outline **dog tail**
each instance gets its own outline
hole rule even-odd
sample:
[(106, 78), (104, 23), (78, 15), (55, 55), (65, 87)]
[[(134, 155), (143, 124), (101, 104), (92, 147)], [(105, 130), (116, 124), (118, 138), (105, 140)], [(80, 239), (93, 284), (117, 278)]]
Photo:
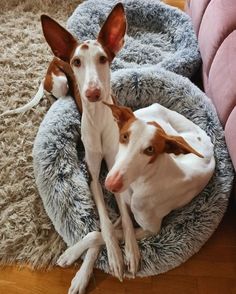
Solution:
[(17, 108), (13, 110), (9, 110), (1, 114), (0, 117), (8, 115), (16, 114), (25, 112), (30, 109), (37, 105), (40, 101), (42, 98), (44, 94), (44, 81), (42, 81), (39, 87), (38, 91), (34, 97), (26, 104), (21, 107)]

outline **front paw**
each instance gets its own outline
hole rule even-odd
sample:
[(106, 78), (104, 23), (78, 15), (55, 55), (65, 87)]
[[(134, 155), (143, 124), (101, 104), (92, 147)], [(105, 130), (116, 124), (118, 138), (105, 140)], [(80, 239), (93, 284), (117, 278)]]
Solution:
[(136, 239), (129, 236), (129, 237), (126, 238), (125, 247), (125, 254), (126, 264), (129, 272), (132, 274), (133, 278), (134, 278), (139, 269), (140, 261), (140, 252), (138, 244)]
[(76, 274), (71, 283), (71, 285), (69, 289), (68, 294), (84, 294), (86, 291), (86, 289), (90, 279), (90, 274), (85, 271), (85, 270), (81, 268)]
[(106, 246), (108, 255), (108, 260), (110, 268), (113, 274), (121, 281), (123, 281), (123, 277), (124, 263), (121, 249), (120, 248), (117, 239), (113, 236), (109, 238), (110, 239), (106, 242)]
[(80, 256), (81, 255), (77, 248), (76, 249), (75, 245), (70, 247), (59, 257), (59, 258), (57, 262), (57, 266), (58, 265), (61, 267), (65, 267), (69, 266), (75, 262)]

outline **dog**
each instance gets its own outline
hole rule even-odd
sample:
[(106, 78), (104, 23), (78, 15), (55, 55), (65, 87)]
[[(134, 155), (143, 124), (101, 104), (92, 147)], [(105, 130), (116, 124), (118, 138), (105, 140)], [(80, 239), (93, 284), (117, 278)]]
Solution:
[[(23, 113), (29, 110), (38, 104), (42, 98), (43, 98), (44, 94), (49, 95), (50, 100), (52, 103), (59, 98), (68, 96), (68, 95), (72, 96), (75, 100), (79, 111), (82, 112), (82, 106), (79, 93), (76, 82), (75, 77), (70, 65), (62, 60), (58, 58), (54, 57), (50, 63), (47, 70), (45, 77), (42, 81), (36, 94), (28, 103), (18, 108), (12, 110), (8, 110), (1, 114), (0, 113), (0, 117), (10, 115)], [(41, 18), (46, 18), (46, 15)]]
[[(135, 229), (135, 237), (139, 240), (159, 233), (163, 218), (172, 211), (186, 205), (203, 190), (213, 175), (215, 167), (214, 147), (210, 139), (202, 129), (192, 122), (177, 112), (170, 110), (156, 103), (148, 107), (138, 110), (133, 113), (130, 108), (105, 103), (111, 110), (119, 128), (119, 148), (114, 165), (109, 172), (106, 178), (105, 187), (112, 192), (120, 193), (120, 197), (124, 196), (124, 199), (139, 227)], [(84, 251), (94, 246), (100, 246), (104, 244), (104, 240), (101, 232), (90, 232), (80, 241), (68, 249), (70, 253), (74, 258), (72, 262), (79, 258)], [(123, 230), (116, 230), (115, 232), (118, 239), (123, 241), (124, 237)], [(132, 189), (130, 195), (122, 195), (122, 191)]]
[[(99, 179), (100, 168), (102, 160), (105, 159), (109, 170), (113, 166), (115, 157), (118, 150), (119, 132), (117, 125), (110, 110), (101, 102), (113, 103), (110, 85), (110, 65), (113, 59), (123, 46), (127, 26), (124, 8), (122, 4), (118, 3), (113, 9), (107, 18), (100, 31), (96, 40), (89, 40), (82, 42), (77, 41), (69, 32), (48, 16), (44, 15), (41, 17), (43, 32), (46, 40), (55, 56), (53, 61), (59, 69), (71, 83), (68, 89), (72, 89), (72, 92), (79, 111), (82, 113), (81, 124), (81, 138), (85, 148), (85, 158), (91, 178), (90, 188), (99, 214), (101, 228), (101, 232), (107, 248), (109, 265), (115, 276), (122, 280), (124, 264), (121, 250), (115, 234), (115, 230), (113, 225), (109, 218), (105, 204)], [(138, 245), (136, 240), (133, 226), (124, 197), (115, 193), (116, 200), (120, 211), (121, 219), (125, 242), (125, 252), (127, 265), (129, 270), (134, 276), (137, 271), (139, 265), (140, 255)], [(84, 292), (92, 272), (94, 263), (100, 250), (100, 246), (88, 250), (84, 262), (72, 282), (68, 293), (82, 293)], [(70, 265), (74, 257), (68, 249), (59, 259), (57, 263), (62, 267)], [(55, 81), (56, 72), (53, 68), (49, 70), (49, 78), (44, 80), (44, 86), (49, 84), (48, 90), (53, 89), (51, 81)], [(67, 88), (63, 85), (60, 90), (66, 90)], [(129, 191), (125, 191), (121, 194), (129, 194)], [(50, 74), (52, 71), (54, 76)]]

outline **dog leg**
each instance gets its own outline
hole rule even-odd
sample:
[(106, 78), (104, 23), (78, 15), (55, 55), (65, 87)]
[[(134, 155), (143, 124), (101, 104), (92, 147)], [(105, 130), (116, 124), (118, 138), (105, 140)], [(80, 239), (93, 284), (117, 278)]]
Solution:
[[(123, 231), (124, 233), (125, 247), (125, 251), (126, 263), (128, 267), (129, 272), (134, 276), (138, 270), (140, 258), (140, 253), (139, 249), (135, 235), (133, 224), (129, 213), (127, 204), (125, 203), (125, 199), (126, 195), (130, 199), (129, 190), (126, 191), (120, 194), (115, 194), (115, 197), (120, 211)], [(114, 160), (116, 152), (115, 149), (113, 152), (107, 153), (105, 157), (107, 165), (109, 170), (111, 169), (114, 163)]]
[(95, 248), (90, 248), (86, 254), (85, 258), (79, 270), (71, 282), (71, 285), (69, 289), (68, 294), (84, 294), (85, 292), (93, 271), (94, 264), (96, 260), (100, 250), (99, 246)]
[[(61, 263), (64, 258), (72, 253), (74, 257), (74, 260), (71, 259), (71, 262), (73, 262), (79, 258), (83, 253), (84, 252), (90, 248), (94, 248), (105, 244), (105, 241), (101, 232), (94, 231), (89, 233), (84, 237), (84, 238), (72, 246), (68, 248), (65, 252), (60, 258), (60, 265)], [(134, 230), (135, 236), (136, 239), (139, 240), (150, 236), (152, 233), (141, 228), (139, 228)], [(114, 232), (116, 237), (119, 241), (123, 241), (124, 237), (123, 230), (115, 230)], [(72, 263), (68, 264), (69, 265)]]
[(132, 220), (131, 220), (127, 205), (125, 202), (124, 197), (125, 197), (125, 193), (129, 193), (128, 189), (127, 191), (126, 191), (119, 195), (115, 194), (116, 200), (117, 201), (121, 216), (123, 232), (124, 233), (125, 247), (125, 253), (127, 268), (128, 266), (128, 271), (135, 277), (139, 267), (140, 257), (140, 252), (135, 234), (135, 230), (133, 226)]
[[(103, 245), (104, 241), (102, 237), (101, 238), (101, 233), (99, 232), (94, 231), (89, 233), (81, 240), (67, 249), (59, 258), (57, 262), (58, 266), (65, 267), (69, 266), (75, 262), (88, 248), (93, 247), (98, 247), (96, 248), (99, 252), (100, 248), (99, 245)], [(93, 243), (91, 242), (96, 241)]]
[(88, 148), (85, 148), (86, 152), (86, 161), (92, 178), (90, 186), (96, 206), (98, 210), (100, 220), (101, 228), (101, 232), (105, 242), (107, 250), (109, 265), (111, 270), (115, 276), (122, 280), (123, 272), (123, 258), (121, 250), (118, 241), (114, 232), (114, 226), (109, 218), (105, 203), (101, 186), (99, 182), (99, 176), (102, 158), (100, 153), (90, 152)]

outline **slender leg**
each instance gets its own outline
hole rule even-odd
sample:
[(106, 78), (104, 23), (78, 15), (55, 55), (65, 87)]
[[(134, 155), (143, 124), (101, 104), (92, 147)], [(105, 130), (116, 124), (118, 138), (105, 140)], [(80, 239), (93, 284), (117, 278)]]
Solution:
[[(79, 258), (84, 252), (85, 251), (90, 248), (94, 248), (105, 244), (105, 241), (101, 232), (94, 231), (89, 233), (81, 240), (74, 245), (68, 248), (65, 252), (61, 257), (62, 260), (67, 254), (74, 257), (74, 258), (75, 259), (70, 261), (73, 262)], [(151, 232), (141, 229), (143, 228), (139, 228), (134, 230), (135, 238), (138, 240), (148, 237), (153, 234)], [(114, 232), (116, 236), (116, 237), (119, 241), (123, 241), (124, 237), (123, 230), (115, 230)]]
[(79, 270), (76, 274), (71, 283), (71, 285), (69, 289), (68, 294), (84, 294), (88, 284), (93, 271), (94, 264), (96, 260), (99, 253), (99, 248), (101, 247), (97, 247), (93, 248), (89, 248), (87, 252), (84, 260)]
[(140, 256), (140, 252), (135, 234), (135, 230), (133, 226), (132, 220), (131, 220), (127, 205), (124, 200), (125, 195), (123, 194), (128, 193), (130, 192), (128, 190), (123, 193), (119, 195), (115, 194), (116, 200), (117, 201), (121, 216), (123, 232), (124, 233), (125, 249), (126, 265), (127, 263), (128, 270), (133, 276), (134, 277), (138, 270), (139, 266)]
[(101, 164), (102, 157), (100, 153), (90, 152), (86, 150), (86, 160), (92, 179), (90, 187), (92, 192), (95, 203), (97, 207), (100, 220), (101, 228), (101, 232), (105, 242), (107, 250), (108, 256), (109, 265), (111, 270), (115, 276), (122, 280), (123, 272), (123, 258), (121, 250), (117, 239), (114, 233), (114, 227), (110, 219), (106, 208), (101, 186), (99, 182), (99, 176)]
[[(129, 194), (131, 192), (128, 190), (120, 194), (115, 194), (116, 200), (120, 211), (122, 223), (123, 232), (124, 232), (125, 247), (125, 251), (126, 263), (128, 267), (129, 273), (130, 271), (134, 277), (135, 275), (138, 270), (140, 258), (140, 253), (139, 249), (135, 235), (133, 224), (131, 219), (130, 216), (127, 205), (124, 200), (126, 196), (126, 195), (124, 194)], [(108, 168), (110, 170), (114, 164), (115, 152), (111, 152), (105, 155), (105, 157)], [(127, 195), (129, 198), (131, 196)]]

